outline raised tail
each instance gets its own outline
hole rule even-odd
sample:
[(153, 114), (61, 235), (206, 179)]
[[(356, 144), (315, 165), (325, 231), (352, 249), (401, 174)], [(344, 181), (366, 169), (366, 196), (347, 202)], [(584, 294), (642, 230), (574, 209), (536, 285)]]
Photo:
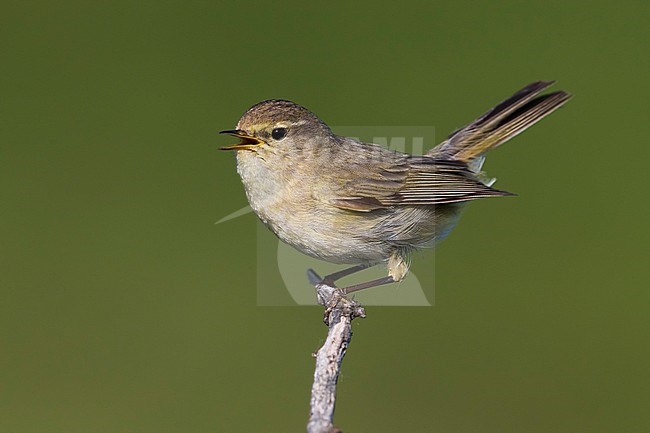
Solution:
[(523, 131), (554, 111), (568, 101), (573, 96), (563, 91), (559, 91), (539, 96), (538, 95), (554, 83), (554, 81), (538, 81), (525, 87), (468, 125), (454, 132), (444, 141), (430, 151), (429, 155), (439, 158), (458, 160), (466, 162), (473, 171), (479, 171), (483, 162), (485, 152), (500, 145)]

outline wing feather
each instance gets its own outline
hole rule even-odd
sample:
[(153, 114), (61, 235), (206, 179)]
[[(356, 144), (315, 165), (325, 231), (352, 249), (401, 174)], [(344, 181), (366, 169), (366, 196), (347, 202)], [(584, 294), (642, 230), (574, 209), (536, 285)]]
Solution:
[(434, 205), (459, 202), (488, 197), (514, 195), (510, 193), (489, 187), (479, 180), (476, 174), (469, 170), (466, 164), (460, 161), (441, 160), (425, 156), (421, 157), (404, 156), (393, 162), (390, 167), (384, 167), (365, 176), (358, 175), (343, 185), (339, 192), (338, 197), (330, 201), (334, 206), (352, 211), (367, 212), (388, 207), (399, 206)]

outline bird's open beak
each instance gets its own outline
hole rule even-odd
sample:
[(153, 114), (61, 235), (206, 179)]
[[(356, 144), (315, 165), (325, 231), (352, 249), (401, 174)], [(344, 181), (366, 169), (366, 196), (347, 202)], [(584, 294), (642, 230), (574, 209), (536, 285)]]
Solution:
[(241, 139), (241, 143), (219, 148), (222, 150), (253, 150), (259, 146), (264, 142), (254, 137), (249, 135), (245, 131), (241, 130), (226, 130), (218, 132), (221, 134), (227, 134)]

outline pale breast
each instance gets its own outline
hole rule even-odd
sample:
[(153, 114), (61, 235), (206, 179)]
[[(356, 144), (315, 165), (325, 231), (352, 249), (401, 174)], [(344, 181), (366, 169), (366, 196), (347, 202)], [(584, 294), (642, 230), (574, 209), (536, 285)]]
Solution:
[(395, 249), (406, 247), (412, 249), (432, 247), (436, 241), (445, 237), (454, 226), (460, 213), (461, 205), (456, 204), (433, 206), (397, 206), (370, 212), (358, 212), (337, 208), (322, 198), (322, 187), (317, 191), (305, 176), (297, 175), (295, 171), (275, 171), (251, 152), (243, 152), (238, 158), (238, 171), (242, 179), (250, 205), (261, 221), (283, 241), (308, 255), (334, 263), (353, 264), (386, 260)]
[(364, 233), (369, 227), (360, 216), (336, 208), (316, 198), (310, 183), (298, 176), (289, 176), (272, 169), (251, 152), (244, 152), (237, 155), (238, 169), (251, 207), (263, 223), (283, 241), (308, 255), (334, 263), (347, 263), (354, 264), (369, 261), (381, 260), (387, 256), (379, 241), (375, 245), (369, 244)]

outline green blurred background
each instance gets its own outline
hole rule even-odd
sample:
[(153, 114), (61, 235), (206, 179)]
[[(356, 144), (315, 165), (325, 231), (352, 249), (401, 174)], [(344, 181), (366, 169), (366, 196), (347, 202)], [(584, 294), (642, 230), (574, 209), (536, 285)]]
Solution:
[[(563, 109), (491, 155), (485, 168), (519, 198), (478, 201), (469, 207), (456, 231), (437, 250), (435, 259), (436, 303), (434, 307), (369, 307), (367, 319), (354, 322), (355, 335), (340, 380), (336, 422), (347, 432), (638, 432), (648, 430), (648, 178), (648, 2), (402, 2), (390, 7), (371, 2), (314, 6), (301, 1), (260, 5), (248, 2), (3, 1), (1, 6), (0, 127), (0, 432), (303, 432), (314, 363), (310, 355), (322, 342), (326, 331), (318, 307), (258, 307), (256, 300), (256, 218), (251, 214), (220, 225), (213, 222), (247, 204), (231, 155), (216, 150), (229, 141), (215, 132), (232, 127), (245, 109), (264, 98), (287, 98), (306, 105), (332, 125), (434, 125), (440, 140), (528, 82), (549, 78), (577, 96)], [(427, 254), (413, 265), (421, 275), (431, 271), (433, 257)]]

